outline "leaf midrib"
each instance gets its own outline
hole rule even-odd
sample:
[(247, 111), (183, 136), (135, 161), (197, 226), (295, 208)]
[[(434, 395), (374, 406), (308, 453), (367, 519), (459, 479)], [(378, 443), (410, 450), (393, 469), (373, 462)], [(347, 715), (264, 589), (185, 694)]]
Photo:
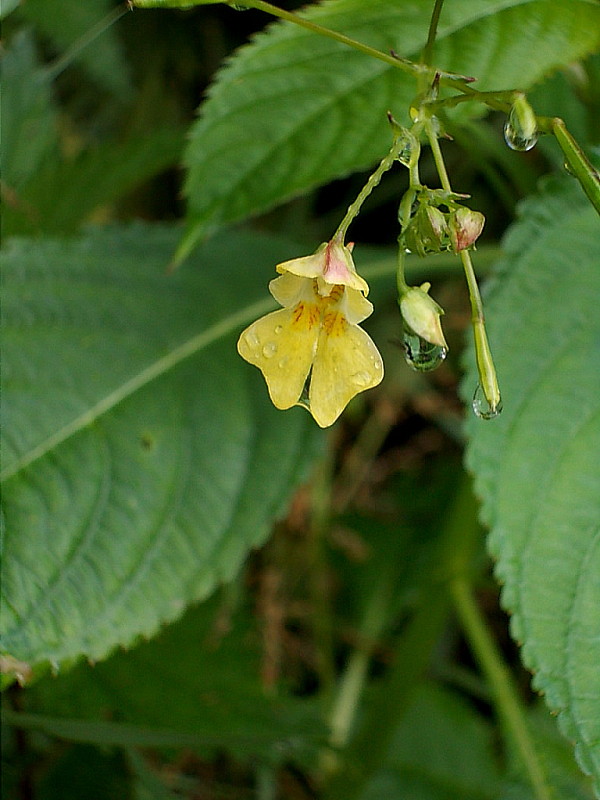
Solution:
[(111, 391), (88, 409), (19, 457), (0, 472), (0, 481), (6, 480), (19, 472), (92, 423), (139, 390), (178, 366), (181, 362), (230, 334), (237, 328), (270, 311), (274, 306), (274, 301), (270, 298), (266, 298), (244, 307), (182, 343), (165, 355), (148, 365)]

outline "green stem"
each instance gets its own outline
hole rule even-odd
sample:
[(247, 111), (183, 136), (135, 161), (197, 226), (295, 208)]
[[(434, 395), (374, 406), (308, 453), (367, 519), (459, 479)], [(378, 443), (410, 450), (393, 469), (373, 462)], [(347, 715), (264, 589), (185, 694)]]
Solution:
[(372, 173), (354, 201), (348, 208), (346, 213), (340, 224), (334, 234), (332, 239), (344, 242), (348, 227), (358, 214), (363, 204), (380, 182), (383, 176), (393, 165), (399, 153), (406, 144), (406, 140), (399, 136), (394, 139), (393, 144), (389, 152), (382, 160), (375, 171)]
[[(339, 32), (320, 25), (295, 13), (287, 11), (262, 0), (241, 0), (245, 8), (252, 8), (263, 11), (275, 17), (292, 23), (318, 34), (339, 42), (360, 52), (413, 75), (417, 78), (422, 75), (430, 75), (431, 69), (415, 63), (405, 58), (380, 51)], [(187, 9), (202, 5), (215, 4), (219, 0), (128, 0), (130, 7), (149, 8), (176, 8)], [(439, 83), (470, 95), (476, 96), (480, 93), (468, 85), (469, 78), (452, 73), (439, 70)], [(225, 4), (235, 8), (235, 0), (220, 0)]]
[(409, 288), (405, 275), (405, 263), (406, 257), (404, 239), (402, 235), (398, 239), (398, 250), (397, 263), (396, 280), (398, 293), (398, 297), (402, 298)]
[(537, 753), (525, 715), (518, 699), (517, 690), (496, 643), (491, 635), (478, 607), (469, 584), (463, 576), (457, 576), (450, 583), (450, 593), (457, 613), (472, 650), (492, 689), (498, 714), (508, 736), (513, 742), (521, 758), (537, 800), (552, 800), (553, 794)]
[(106, 30), (114, 24), (132, 9), (130, 5), (122, 5), (110, 11), (107, 15), (94, 25), (72, 44), (70, 48), (47, 68), (47, 75), (49, 80), (53, 81), (76, 59), (80, 52), (89, 45)]
[(369, 601), (359, 633), (359, 642), (349, 659), (345, 670), (340, 680), (337, 694), (332, 708), (329, 722), (331, 731), (330, 743), (335, 749), (344, 747), (347, 743), (367, 678), (370, 661), (377, 642), (387, 622), (387, 611), (393, 586), (391, 576), (389, 575), (378, 583)]
[[(459, 253), (466, 279), (468, 288), (475, 345), (477, 366), (481, 388), (492, 413), (499, 412), (501, 408), (501, 398), (494, 364), (486, 333), (483, 304), (469, 250), (463, 249)], [(424, 124), (440, 180), (445, 191), (451, 193), (452, 189), (440, 146), (432, 122), (429, 120)]]
[(583, 151), (567, 129), (563, 120), (555, 117), (552, 121), (552, 130), (564, 155), (569, 168), (577, 178), (586, 194), (596, 210), (600, 215), (600, 177), (597, 171), (588, 160)]
[(429, 142), (436, 167), (442, 186), (447, 193), (452, 193), (452, 189), (439, 143), (432, 121), (429, 118), (424, 125), (427, 136)]
[(435, 3), (430, 22), (427, 41), (422, 54), (421, 63), (426, 66), (431, 66), (432, 62), (433, 52), (441, 11), (445, 0), (435, 0)]
[[(390, 54), (378, 50), (351, 38), (335, 30), (329, 29), (299, 15), (280, 8), (262, 0), (242, 0), (244, 8), (254, 8), (277, 18), (287, 21), (312, 32), (339, 42), (363, 53), (416, 76), (421, 73), (421, 67), (405, 59), (400, 59)], [(163, 7), (168, 8), (188, 8), (207, 4), (206, 0), (130, 0), (132, 6), (143, 8)], [(233, 0), (222, 0), (224, 4), (235, 7)]]
[[(466, 479), (461, 483), (448, 511), (438, 545), (439, 549), (433, 568), (424, 573), (418, 588), (418, 595), (421, 601), (402, 631), (390, 659), (390, 667), (363, 712), (363, 718), (354, 735), (350, 738), (343, 754), (344, 766), (333, 775), (324, 795), (327, 800), (359, 796), (370, 775), (384, 763), (394, 733), (410, 701), (412, 693), (427, 670), (433, 650), (443, 630), (449, 612), (448, 593), (446, 575), (464, 574), (470, 567), (475, 549), (480, 545), (480, 529), (476, 519), (475, 503), (469, 483)], [(390, 576), (396, 583), (404, 577), (393, 573), (393, 562), (390, 562)]]

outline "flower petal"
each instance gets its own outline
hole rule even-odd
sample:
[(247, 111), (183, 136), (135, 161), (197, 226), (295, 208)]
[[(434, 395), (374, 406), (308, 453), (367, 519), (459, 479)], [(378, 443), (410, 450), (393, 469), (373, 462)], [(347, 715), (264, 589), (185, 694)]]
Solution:
[(301, 303), (293, 309), (284, 309), (273, 312), (259, 319), (242, 332), (238, 341), (238, 353), (247, 361), (260, 369), (266, 381), (272, 402), (278, 409), (286, 409), (296, 404), (300, 398), (315, 354), (319, 331), (320, 313), (316, 307)]
[(296, 306), (301, 300), (314, 301), (315, 297), (314, 280), (309, 278), (300, 277), (288, 272), (287, 272), (269, 282), (269, 290), (278, 303), (286, 308)]
[(349, 248), (340, 242), (332, 241), (320, 245), (316, 252), (312, 255), (290, 260), (277, 265), (276, 270), (283, 274), (287, 273), (306, 278), (319, 278), (320, 290), (323, 297), (328, 295), (328, 286), (341, 285), (351, 287), (367, 295), (369, 290), (368, 284), (357, 273)]
[(325, 252), (328, 246), (326, 242), (319, 246), (316, 252), (310, 255), (286, 261), (281, 263), (276, 266), (276, 271), (283, 274), (288, 273), (302, 277), (311, 278), (322, 277), (325, 267), (326, 257)]
[(327, 246), (325, 250), (326, 261), (323, 273), (323, 279), (330, 284), (347, 286), (362, 292), (364, 295), (368, 295), (369, 287), (365, 280), (357, 274), (351, 253), (348, 247), (337, 241), (332, 241)]
[(319, 338), (310, 382), (309, 395), (310, 412), (321, 427), (328, 427), (336, 420), (349, 402), (355, 395), (380, 383), (383, 377), (383, 366), (381, 357), (375, 345), (366, 332), (356, 325), (350, 325), (339, 311), (330, 321), (325, 320)]
[(352, 288), (348, 287), (344, 291), (342, 296), (338, 304), (338, 308), (343, 314), (351, 325), (358, 324), (371, 315), (373, 311), (373, 306), (369, 300), (367, 300), (363, 293)]

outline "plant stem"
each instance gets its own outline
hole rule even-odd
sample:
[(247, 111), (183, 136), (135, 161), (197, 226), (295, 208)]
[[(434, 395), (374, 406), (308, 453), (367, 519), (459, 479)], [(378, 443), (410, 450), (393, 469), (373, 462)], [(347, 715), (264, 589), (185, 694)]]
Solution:
[(344, 242), (347, 230), (351, 223), (357, 216), (362, 206), (373, 190), (380, 182), (384, 174), (391, 168), (399, 153), (407, 143), (399, 136), (394, 139), (393, 144), (389, 152), (382, 160), (375, 171), (372, 173), (354, 201), (348, 208), (345, 215), (334, 234), (332, 239)]
[(564, 121), (555, 117), (552, 121), (552, 130), (564, 155), (569, 168), (577, 178), (586, 194), (596, 210), (600, 215), (600, 177), (597, 171), (590, 163), (581, 148), (566, 128)]
[[(360, 52), (413, 75), (416, 79), (423, 74), (428, 75), (431, 69), (422, 65), (412, 62), (408, 59), (380, 51), (332, 29), (327, 28), (295, 13), (287, 11), (262, 0), (240, 0), (244, 8), (251, 8), (263, 11), (275, 17), (292, 23), (318, 34), (339, 42)], [(219, 0), (128, 0), (129, 7), (150, 8), (172, 8), (189, 9), (201, 5), (216, 4)], [(467, 83), (474, 79), (439, 70), (439, 83), (475, 97), (479, 95), (478, 91), (472, 88)], [(220, 0), (226, 5), (236, 8), (235, 0)]]
[[(483, 303), (471, 259), (469, 251), (465, 249), (458, 251), (463, 266), (468, 288), (471, 311), (471, 318), (475, 342), (476, 358), (480, 383), (491, 412), (499, 412), (501, 408), (501, 398), (494, 364), (486, 333)], [(425, 123), (425, 128), (441, 183), (445, 191), (451, 193), (452, 189), (440, 146), (431, 119)]]
[(518, 698), (517, 690), (496, 643), (490, 633), (473, 595), (471, 587), (464, 576), (458, 575), (450, 583), (449, 589), (457, 613), (474, 655), (487, 678), (493, 693), (498, 714), (508, 737), (512, 740), (527, 772), (536, 800), (550, 800), (554, 797), (536, 750), (530, 731), (529, 726)]
[(387, 621), (387, 611), (393, 584), (389, 574), (376, 585), (369, 600), (359, 632), (359, 642), (349, 659), (339, 683), (338, 691), (330, 715), (331, 745), (336, 748), (341, 748), (346, 745), (356, 714), (364, 686), (366, 682), (369, 664), (377, 641), (383, 630)]
[(432, 62), (434, 44), (437, 33), (438, 25), (444, 0), (435, 0), (435, 3), (430, 22), (427, 41), (422, 54), (421, 63), (426, 66), (431, 66)]
[(74, 61), (81, 52), (106, 30), (120, 19), (131, 10), (131, 6), (125, 4), (115, 8), (88, 30), (69, 47), (63, 54), (47, 67), (46, 73), (49, 80), (53, 81)]
[(425, 123), (425, 129), (441, 184), (445, 191), (452, 193), (451, 185), (437, 136), (430, 118)]

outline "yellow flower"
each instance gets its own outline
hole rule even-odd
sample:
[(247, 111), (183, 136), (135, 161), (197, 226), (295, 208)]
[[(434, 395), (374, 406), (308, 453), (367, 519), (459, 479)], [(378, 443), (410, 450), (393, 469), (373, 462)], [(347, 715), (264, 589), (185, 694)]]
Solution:
[(379, 384), (383, 376), (382, 358), (372, 340), (358, 324), (372, 314), (373, 306), (366, 298), (369, 286), (356, 272), (349, 248), (336, 240), (322, 245), (313, 255), (284, 262), (275, 267), (281, 275), (269, 283), (270, 292), (283, 308), (259, 319), (242, 332), (238, 342), (238, 352), (247, 361), (261, 369), (272, 401), (279, 410), (301, 405), (307, 408), (321, 428), (330, 426), (356, 394)]

